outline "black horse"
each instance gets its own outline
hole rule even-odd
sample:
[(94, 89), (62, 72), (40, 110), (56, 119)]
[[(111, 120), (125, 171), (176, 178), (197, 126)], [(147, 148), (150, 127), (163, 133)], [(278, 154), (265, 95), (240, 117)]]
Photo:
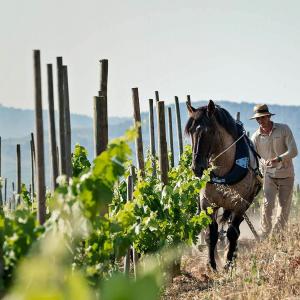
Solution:
[(233, 119), (229, 113), (224, 109), (216, 105), (211, 99), (207, 106), (196, 109), (187, 104), (188, 111), (190, 117), (186, 125), (185, 132), (190, 136), (192, 141), (193, 157), (192, 168), (196, 176), (201, 177), (205, 169), (212, 167), (211, 177), (210, 181), (200, 193), (200, 207), (204, 210), (209, 207), (213, 208), (212, 222), (209, 226), (209, 230), (206, 239), (209, 249), (209, 264), (216, 271), (215, 251), (218, 238), (218, 225), (216, 216), (218, 209), (222, 207), (225, 213), (224, 215), (231, 216), (231, 222), (227, 231), (227, 237), (229, 241), (229, 248), (227, 254), (227, 261), (225, 267), (229, 268), (234, 258), (237, 245), (237, 241), (240, 234), (239, 226), (243, 220), (243, 215), (253, 201), (261, 186), (258, 176), (258, 162), (251, 144), (241, 124)]

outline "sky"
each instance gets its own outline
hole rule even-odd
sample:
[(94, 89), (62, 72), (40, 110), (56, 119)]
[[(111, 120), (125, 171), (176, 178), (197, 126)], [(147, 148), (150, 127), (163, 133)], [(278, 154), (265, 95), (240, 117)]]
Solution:
[[(154, 98), (154, 91), (159, 90), (161, 100), (167, 103), (174, 103), (174, 96), (178, 96), (181, 101), (185, 101), (188, 93), (193, 101), (206, 99), (291, 105), (300, 105), (300, 16), (300, 1), (296, 0), (225, 0), (188, 0), (184, 1), (144, 0), (84, 0), (0, 0), (0, 103), (7, 106), (22, 108), (34, 108), (33, 61), (33, 50), (38, 48), (41, 52), (44, 108), (47, 108), (46, 64), (53, 63), (56, 68), (56, 56), (62, 56), (69, 69), (70, 111), (91, 116), (93, 112), (93, 98), (99, 89), (99, 59), (109, 59), (108, 98), (108, 112), (110, 116), (129, 116), (133, 114), (131, 90), (134, 86), (139, 88), (141, 110), (148, 110), (148, 98)], [(57, 91), (55, 82), (55, 98), (57, 108)]]

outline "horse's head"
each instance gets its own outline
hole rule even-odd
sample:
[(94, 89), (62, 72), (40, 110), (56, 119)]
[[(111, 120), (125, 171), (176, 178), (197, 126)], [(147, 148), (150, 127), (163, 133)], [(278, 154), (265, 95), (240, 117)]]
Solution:
[(214, 103), (211, 99), (207, 106), (199, 107), (201, 108), (196, 109), (187, 103), (187, 107), (189, 115), (189, 119), (187, 123), (185, 131), (191, 137), (192, 143), (193, 158), (192, 159), (192, 168), (196, 176), (201, 177), (204, 170), (208, 168), (209, 164), (209, 159), (214, 142), (214, 138), (216, 122), (214, 116), (215, 110), (216, 108)]
[[(231, 136), (234, 140), (237, 136), (237, 130), (235, 121), (227, 111), (217, 105), (216, 106), (211, 99), (207, 105), (196, 109), (187, 103), (187, 107), (189, 115), (189, 119), (186, 125), (185, 132), (191, 137), (192, 143), (193, 155), (192, 168), (196, 176), (201, 177), (204, 170), (209, 167), (210, 160), (225, 146), (221, 144), (220, 135), (224, 135), (225, 131), (227, 136)], [(225, 129), (221, 134), (220, 127)]]

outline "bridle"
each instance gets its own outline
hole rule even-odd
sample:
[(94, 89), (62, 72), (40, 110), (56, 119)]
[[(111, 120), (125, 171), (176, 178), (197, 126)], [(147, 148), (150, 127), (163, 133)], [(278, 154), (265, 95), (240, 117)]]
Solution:
[[(195, 153), (193, 150), (193, 160), (196, 160), (197, 156), (200, 156), (199, 149), (200, 142), (200, 138), (198, 138), (199, 134), (198, 132), (197, 137), (196, 149)], [(200, 126), (199, 124), (196, 128), (196, 132), (199, 127), (200, 129)], [(210, 151), (207, 152), (210, 153)]]

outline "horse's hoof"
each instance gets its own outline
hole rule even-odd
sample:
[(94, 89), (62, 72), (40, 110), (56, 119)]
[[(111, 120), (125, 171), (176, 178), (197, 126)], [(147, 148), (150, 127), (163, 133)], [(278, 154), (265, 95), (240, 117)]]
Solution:
[(217, 268), (216, 264), (213, 264), (209, 262), (207, 264), (207, 270), (212, 272), (217, 273)]
[(227, 261), (227, 262), (224, 267), (224, 271), (227, 272), (230, 270), (232, 270), (234, 266), (234, 263), (231, 261)]

